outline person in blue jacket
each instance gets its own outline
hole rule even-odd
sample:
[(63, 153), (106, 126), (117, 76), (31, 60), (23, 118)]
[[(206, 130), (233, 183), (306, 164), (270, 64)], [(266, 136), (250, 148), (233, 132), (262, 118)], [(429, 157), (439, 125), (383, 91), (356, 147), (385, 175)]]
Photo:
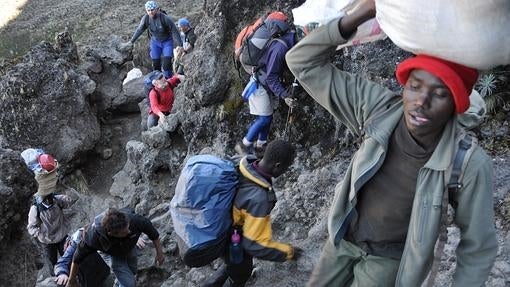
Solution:
[(164, 74), (167, 79), (172, 76), (172, 61), (174, 44), (178, 47), (182, 47), (182, 42), (179, 31), (176, 26), (173, 20), (161, 10), (158, 4), (154, 1), (147, 1), (145, 4), (145, 9), (147, 14), (143, 16), (138, 27), (129, 42), (120, 48), (125, 49), (132, 46), (145, 30), (149, 28), (150, 42), (150, 57), (152, 61), (153, 70), (159, 70), (163, 69)]
[(267, 145), (267, 141), (273, 116), (273, 110), (277, 107), (278, 99), (284, 99), (286, 104), (290, 107), (294, 107), (294, 101), (291, 96), (290, 91), (284, 84), (282, 79), (283, 73), (287, 68), (285, 57), (288, 50), (294, 46), (295, 42), (295, 32), (290, 29), (287, 16), (281, 12), (273, 12), (266, 18), (265, 23), (273, 36), (259, 61), (254, 73), (259, 83), (257, 90), (248, 98), (250, 114), (258, 116), (257, 117), (240, 143), (237, 144), (235, 149), (240, 154), (246, 154), (253, 153), (255, 147), (256, 154), (262, 154)]

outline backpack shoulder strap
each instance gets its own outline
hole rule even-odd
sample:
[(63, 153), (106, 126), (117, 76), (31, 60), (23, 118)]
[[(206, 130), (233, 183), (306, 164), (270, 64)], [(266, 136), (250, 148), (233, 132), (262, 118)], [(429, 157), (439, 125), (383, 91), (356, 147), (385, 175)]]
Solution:
[(476, 144), (476, 138), (467, 132), (459, 142), (456, 150), (451, 169), (449, 172), (449, 180), (446, 189), (443, 193), (441, 208), (439, 235), (434, 254), (434, 257), (431, 270), (429, 274), (428, 280), (425, 286), (431, 287), (434, 286), (436, 276), (438, 272), (445, 245), (447, 240), (448, 210), (448, 203), (450, 203), (455, 209), (456, 205), (452, 200), (456, 194), (463, 187), (462, 180), (464, 171), (471, 154), (475, 150), (471, 148)]
[(167, 15), (165, 11), (164, 10), (160, 10), (159, 12), (159, 16), (163, 29), (164, 27), (165, 33), (170, 33), (171, 31), (170, 25), (167, 22), (167, 20), (165, 16)]
[(277, 41), (281, 43), (288, 49), (289, 47), (287, 43), (283, 40), (280, 38), (275, 38), (273, 39), (269, 42), (276, 41)]
[(451, 197), (463, 187), (462, 182), (461, 182), (465, 166), (470, 155), (469, 151), (473, 145), (474, 138), (471, 134), (466, 134), (459, 142), (458, 148), (454, 158), (449, 181), (447, 187)]

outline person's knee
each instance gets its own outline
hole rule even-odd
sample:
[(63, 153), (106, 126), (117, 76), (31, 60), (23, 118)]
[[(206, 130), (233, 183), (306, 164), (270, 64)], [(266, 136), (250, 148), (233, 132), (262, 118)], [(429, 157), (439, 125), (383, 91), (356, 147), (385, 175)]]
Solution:
[(149, 115), (147, 119), (147, 127), (150, 128), (158, 125), (158, 120), (159, 118), (153, 115)]
[(112, 262), (112, 271), (114, 274), (117, 280), (120, 284), (120, 286), (125, 287), (135, 287), (136, 285), (136, 279), (135, 274), (129, 267), (126, 262), (121, 263), (117, 262), (113, 261), (115, 262)]

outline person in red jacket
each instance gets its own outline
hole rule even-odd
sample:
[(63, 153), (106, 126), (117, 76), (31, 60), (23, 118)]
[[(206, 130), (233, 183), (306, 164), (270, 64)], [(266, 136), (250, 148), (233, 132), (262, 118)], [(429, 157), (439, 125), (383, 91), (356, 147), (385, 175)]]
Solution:
[(185, 80), (183, 75), (175, 75), (168, 79), (165, 79), (163, 72), (152, 81), (154, 87), (149, 93), (150, 108), (147, 123), (148, 128), (156, 126), (164, 121), (166, 115), (170, 113), (172, 109), (174, 101), (174, 94), (173, 89), (180, 83)]

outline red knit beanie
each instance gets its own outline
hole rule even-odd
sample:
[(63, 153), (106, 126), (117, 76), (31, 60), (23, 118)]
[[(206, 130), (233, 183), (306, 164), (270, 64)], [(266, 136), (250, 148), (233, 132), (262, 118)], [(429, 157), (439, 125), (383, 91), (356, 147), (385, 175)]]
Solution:
[(417, 69), (422, 69), (432, 74), (440, 79), (449, 89), (453, 97), (455, 105), (455, 112), (458, 114), (465, 112), (468, 108), (470, 104), (469, 99), (472, 89), (477, 80), (478, 76), (477, 70), (458, 64), (445, 60), (425, 55), (417, 55), (417, 56), (407, 59), (400, 63), (396, 69), (396, 78), (401, 85), (405, 85), (412, 70)]

